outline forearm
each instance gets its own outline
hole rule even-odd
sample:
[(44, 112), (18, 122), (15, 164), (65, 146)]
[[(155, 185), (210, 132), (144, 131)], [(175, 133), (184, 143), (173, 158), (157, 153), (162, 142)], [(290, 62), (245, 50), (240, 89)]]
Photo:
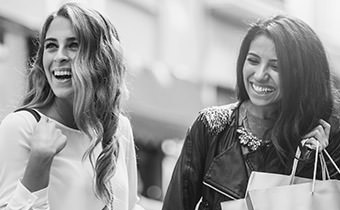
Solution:
[(47, 187), (49, 182), (50, 170), (53, 159), (52, 155), (41, 154), (36, 152), (32, 152), (28, 161), (24, 174), (22, 181), (22, 183), (30, 192), (34, 192), (43, 189)]
[(24, 173), (22, 180), (18, 182), (17, 186), (11, 197), (5, 210), (30, 210), (28, 209), (37, 210), (49, 210), (48, 197), (48, 190), (50, 171), (51, 165), (54, 157), (53, 153), (39, 152), (35, 152), (31, 151)]
[[(19, 181), (12, 195), (7, 204), (3, 205), (6, 207), (2, 210), (49, 210), (48, 197), (48, 188), (43, 189), (32, 193)], [(0, 209), (2, 209), (1, 206)]]

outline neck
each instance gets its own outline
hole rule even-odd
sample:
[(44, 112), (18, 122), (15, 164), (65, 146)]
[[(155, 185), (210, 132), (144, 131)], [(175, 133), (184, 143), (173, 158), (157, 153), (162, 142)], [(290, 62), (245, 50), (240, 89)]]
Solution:
[(266, 120), (267, 119), (269, 120), (275, 118), (277, 114), (278, 104), (273, 104), (265, 106), (260, 106), (254, 105), (251, 101), (247, 101), (246, 104), (245, 108), (249, 114), (257, 118)]
[(74, 129), (78, 129), (74, 119), (73, 110), (73, 104), (67, 101), (61, 100), (57, 98), (55, 98), (55, 99), (51, 105), (47, 107), (41, 109), (40, 111), (46, 115), (47, 116), (69, 127)]

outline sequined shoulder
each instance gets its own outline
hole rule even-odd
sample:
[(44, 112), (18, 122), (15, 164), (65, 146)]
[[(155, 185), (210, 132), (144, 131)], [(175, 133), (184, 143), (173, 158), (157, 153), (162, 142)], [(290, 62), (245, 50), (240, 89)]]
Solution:
[(208, 132), (213, 135), (216, 135), (222, 131), (225, 127), (227, 125), (231, 123), (231, 116), (234, 110), (237, 107), (238, 103), (238, 102), (234, 103), (222, 106), (215, 106), (206, 108), (199, 112), (199, 120), (208, 128)]

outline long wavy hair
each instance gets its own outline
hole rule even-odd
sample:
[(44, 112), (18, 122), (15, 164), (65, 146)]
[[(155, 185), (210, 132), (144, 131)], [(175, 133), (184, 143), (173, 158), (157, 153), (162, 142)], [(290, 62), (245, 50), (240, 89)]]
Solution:
[(286, 16), (279, 15), (266, 19), (260, 20), (250, 27), (241, 45), (237, 62), (237, 94), (238, 98), (241, 102), (249, 99), (243, 80), (243, 67), (250, 45), (254, 38), (260, 35), (264, 35), (270, 38), (274, 42), (278, 61), (278, 67), (280, 75), (281, 89), (281, 99), (279, 105), (276, 121), (271, 131), (271, 138), (277, 154), (282, 164), (288, 167), (287, 160), (291, 160), (302, 137), (320, 123), (319, 119), (328, 120), (331, 116), (333, 104), (331, 75), (327, 58), (323, 45), (314, 31), (305, 23), (298, 19)]
[[(70, 20), (79, 42), (79, 51), (72, 65), (72, 82), (74, 90), (73, 112), (76, 124), (80, 130), (87, 134), (93, 140), (83, 158), (89, 157), (95, 172), (95, 187), (96, 195), (100, 197), (107, 205), (111, 205), (113, 197), (110, 184), (110, 178), (114, 175), (119, 149), (119, 145), (115, 134), (118, 126), (119, 116), (121, 112), (120, 105), (121, 98), (125, 91), (124, 77), (126, 69), (124, 63), (119, 37), (115, 28), (108, 19), (104, 17), (97, 11), (84, 8), (74, 3), (66, 3), (59, 10), (48, 17), (44, 24), (41, 32), (38, 51), (28, 75), (28, 90), (23, 102), (23, 106), (38, 108), (48, 106), (54, 101), (55, 97), (50, 87), (44, 72), (42, 60), (44, 49), (43, 44), (48, 28), (55, 17), (60, 16), (64, 17)], [(94, 162), (94, 149), (100, 143), (102, 147), (102, 151)]]

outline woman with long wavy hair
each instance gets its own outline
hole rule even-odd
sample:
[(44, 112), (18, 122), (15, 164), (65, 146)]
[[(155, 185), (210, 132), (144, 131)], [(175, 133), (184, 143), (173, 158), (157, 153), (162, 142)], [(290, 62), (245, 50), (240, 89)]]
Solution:
[(8, 115), (2, 122), (0, 130), (0, 208), (11, 209), (51, 209), (55, 210), (76, 209), (88, 210), (101, 209), (116, 209), (123, 210), (132, 209), (137, 201), (137, 177), (135, 153), (131, 127), (128, 119), (122, 115), (120, 105), (122, 97), (127, 93), (124, 82), (125, 68), (119, 37), (115, 28), (108, 19), (96, 11), (85, 8), (73, 3), (67, 3), (45, 20), (40, 36), (40, 44), (36, 57), (28, 75), (28, 91), (24, 98), (22, 108)]

